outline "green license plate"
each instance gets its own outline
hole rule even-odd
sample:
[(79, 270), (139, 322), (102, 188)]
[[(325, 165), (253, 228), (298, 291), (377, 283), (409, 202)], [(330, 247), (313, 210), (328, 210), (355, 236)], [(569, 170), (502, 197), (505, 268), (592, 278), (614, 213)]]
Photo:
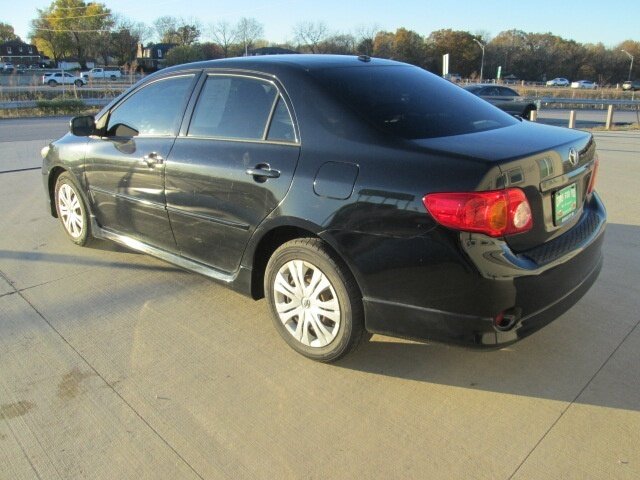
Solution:
[(570, 218), (577, 208), (577, 199), (576, 184), (574, 183), (556, 192), (554, 196), (554, 220), (556, 225), (561, 224)]

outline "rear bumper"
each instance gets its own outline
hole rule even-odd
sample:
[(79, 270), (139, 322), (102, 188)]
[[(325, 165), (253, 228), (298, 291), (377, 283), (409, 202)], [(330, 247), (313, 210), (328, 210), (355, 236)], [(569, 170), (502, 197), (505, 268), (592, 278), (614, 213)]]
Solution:
[[(479, 347), (494, 347), (510, 344), (533, 333), (549, 323), (573, 306), (589, 289), (597, 278), (602, 266), (602, 250), (606, 218), (604, 207), (598, 197), (594, 195), (580, 222), (571, 231), (538, 251), (517, 255), (510, 251), (504, 243), (492, 240), (478, 241), (477, 235), (461, 239), (462, 248), (478, 269), (477, 290), (472, 292), (464, 291), (449, 300), (450, 305), (456, 305), (455, 309), (433, 309), (406, 303), (364, 297), (366, 327), (370, 332), (421, 340), (430, 340)], [(506, 332), (494, 328), (494, 317), (504, 310), (515, 314), (515, 322)]]

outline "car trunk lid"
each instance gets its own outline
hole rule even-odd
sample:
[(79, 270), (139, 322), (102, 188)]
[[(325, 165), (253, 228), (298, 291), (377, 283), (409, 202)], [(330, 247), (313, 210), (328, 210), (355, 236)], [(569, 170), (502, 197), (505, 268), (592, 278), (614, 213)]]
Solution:
[(416, 141), (421, 147), (490, 165), (488, 173), (478, 186), (477, 190), (492, 190), (513, 187), (521, 188), (525, 193), (533, 214), (533, 228), (526, 232), (506, 237), (506, 241), (514, 251), (521, 252), (537, 247), (561, 235), (577, 223), (583, 209), (596, 158), (595, 143), (591, 135), (585, 132), (541, 125), (527, 122), (510, 127), (458, 136), (421, 140)]

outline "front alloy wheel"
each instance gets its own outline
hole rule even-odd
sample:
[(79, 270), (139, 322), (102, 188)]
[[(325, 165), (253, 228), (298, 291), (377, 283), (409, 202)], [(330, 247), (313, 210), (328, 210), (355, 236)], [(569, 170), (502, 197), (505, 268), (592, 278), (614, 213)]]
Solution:
[(55, 193), (55, 203), (58, 216), (64, 228), (65, 232), (73, 242), (79, 245), (85, 245), (88, 241), (90, 237), (89, 232), (89, 219), (87, 213), (87, 209), (83, 200), (78, 192), (78, 188), (68, 173), (63, 173), (58, 178), (56, 182)]
[(361, 294), (353, 276), (345, 264), (319, 238), (300, 238), (285, 243), (274, 252), (267, 265), (264, 280), (265, 294), (271, 310), (274, 324), (280, 335), (294, 350), (311, 359), (326, 362), (334, 361), (355, 349), (366, 334), (364, 327), (364, 317)]

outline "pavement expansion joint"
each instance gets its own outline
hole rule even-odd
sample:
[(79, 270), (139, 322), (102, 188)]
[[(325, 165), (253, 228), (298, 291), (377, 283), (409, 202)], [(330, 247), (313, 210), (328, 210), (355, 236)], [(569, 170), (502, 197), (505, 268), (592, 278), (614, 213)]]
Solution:
[(138, 412), (130, 402), (119, 392), (115, 388), (89, 361), (79, 350), (75, 348), (49, 320), (23, 295), (21, 290), (17, 290), (13, 284), (1, 270), (0, 277), (4, 278), (11, 286), (15, 291), (12, 293), (16, 293), (49, 327), (94, 373), (98, 377), (102, 380), (107, 387), (141, 420), (174, 454), (200, 479), (204, 480), (204, 478), (177, 450), (159, 431), (152, 426), (142, 414)]
[(508, 478), (510, 480), (515, 476), (528, 459), (559, 422), (565, 414), (575, 403), (585, 391), (621, 347), (640, 325), (640, 319), (622, 339), (600, 366), (594, 374), (590, 378), (583, 387), (563, 410), (554, 422), (550, 426), (536, 443)]

